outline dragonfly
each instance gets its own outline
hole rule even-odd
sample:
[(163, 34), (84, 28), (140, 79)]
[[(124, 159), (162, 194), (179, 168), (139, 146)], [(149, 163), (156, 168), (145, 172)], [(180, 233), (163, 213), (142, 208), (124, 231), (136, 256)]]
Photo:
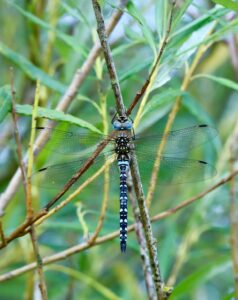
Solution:
[[(202, 124), (171, 131), (165, 135), (161, 132), (150, 135), (135, 135), (132, 120), (125, 116), (118, 116), (112, 121), (113, 129), (113, 134), (109, 136), (105, 136), (98, 134), (89, 134), (81, 133), (76, 130), (53, 130), (54, 144), (48, 148), (56, 153), (78, 155), (77, 159), (42, 167), (36, 173), (44, 176), (44, 180), (40, 185), (47, 188), (54, 188), (63, 187), (69, 180), (84, 164), (86, 160), (94, 151), (98, 142), (104, 138), (108, 138), (109, 142), (103, 151), (98, 155), (93, 164), (95, 166), (101, 166), (109, 160), (113, 162), (117, 170), (113, 176), (118, 176), (119, 194), (120, 246), (121, 252), (125, 252), (127, 247), (128, 201), (128, 185), (127, 181), (130, 171), (131, 159), (133, 155), (136, 155), (138, 162), (141, 176), (148, 179), (148, 174), (153, 168), (158, 146), (165, 138), (166, 140), (163, 153), (160, 157), (160, 165), (158, 177), (158, 184), (175, 184), (201, 181), (214, 176), (216, 172), (215, 168), (210, 164), (203, 160), (190, 159), (186, 157), (190, 149), (194, 148), (214, 138), (217, 134), (216, 129), (206, 124)], [(51, 138), (51, 128), (47, 127), (38, 127), (37, 130), (47, 132)], [(87, 169), (85, 175), (89, 174)], [(143, 168), (140, 167), (143, 162)]]

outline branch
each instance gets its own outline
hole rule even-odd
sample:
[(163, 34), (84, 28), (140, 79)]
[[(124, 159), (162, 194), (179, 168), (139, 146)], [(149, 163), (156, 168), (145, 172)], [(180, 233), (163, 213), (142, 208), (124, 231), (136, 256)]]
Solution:
[[(31, 179), (32, 175), (33, 163), (33, 146), (35, 138), (36, 122), (37, 113), (38, 105), (40, 97), (40, 83), (38, 80), (37, 82), (32, 115), (31, 130), (28, 154), (27, 180), (26, 193), (27, 216), (26, 219), (32, 221), (34, 215), (32, 199)], [(43, 269), (42, 259), (40, 254), (38, 242), (34, 223), (30, 227), (30, 234), (33, 247), (33, 250), (35, 257), (37, 265), (37, 271), (39, 279), (39, 287), (41, 295), (43, 300), (47, 300), (48, 298), (47, 293), (47, 289), (44, 276)]]
[[(149, 186), (146, 201), (146, 202), (149, 208), (151, 204), (157, 182), (157, 179), (160, 167), (161, 157), (163, 153), (164, 148), (166, 144), (168, 135), (171, 129), (176, 116), (180, 108), (181, 103), (182, 99), (182, 96), (178, 96), (176, 99), (171, 111), (168, 117), (164, 131), (163, 136), (164, 137), (159, 145), (156, 156), (156, 158), (153, 169)], [(207, 46), (203, 44), (199, 47), (199, 48), (191, 64), (191, 65), (185, 74), (182, 84), (181, 89), (182, 92), (186, 90), (188, 87), (192, 78), (192, 76), (195, 70), (199, 63), (201, 58), (206, 51), (207, 50)]]
[(168, 41), (172, 26), (173, 12), (176, 2), (176, 0), (173, 0), (170, 14), (168, 27), (163, 41), (158, 54), (157, 58), (147, 79), (142, 87), (139, 92), (138, 91), (127, 111), (127, 115), (129, 116), (134, 108), (145, 93), (151, 81), (152, 76), (154, 75), (160, 62), (161, 58), (163, 54)]
[(136, 201), (135, 196), (132, 189), (133, 186), (131, 181), (131, 184), (128, 184), (128, 193), (131, 201), (132, 209), (135, 221), (135, 227), (134, 227), (137, 239), (140, 246), (140, 252), (141, 258), (144, 263), (142, 264), (147, 291), (149, 300), (156, 300), (157, 298), (154, 287), (154, 283), (151, 275), (152, 273), (150, 262), (146, 245), (146, 242), (144, 233), (142, 225), (140, 220), (140, 216), (137, 205)]
[[(230, 239), (231, 255), (232, 259), (234, 276), (235, 286), (235, 295), (238, 300), (238, 249), (238, 229), (237, 208), (237, 204), (236, 202), (237, 198), (235, 184), (235, 178), (233, 177), (230, 182), (230, 222), (231, 226), (230, 231)], [(234, 166), (237, 159), (237, 153), (238, 147), (237, 149), (238, 135), (238, 122), (236, 122), (236, 124), (233, 135), (232, 136), (232, 141), (230, 147), (230, 153), (231, 157), (230, 159), (231, 171), (234, 171)]]
[[(145, 233), (146, 242), (149, 254), (149, 259), (153, 275), (153, 279), (156, 292), (158, 297), (164, 298), (163, 283), (161, 277), (159, 268), (157, 250), (153, 236), (151, 226), (149, 215), (145, 202), (145, 199), (143, 191), (137, 162), (136, 157), (132, 154), (131, 161), (131, 168), (133, 181), (138, 202), (140, 211), (141, 218), (141, 222)], [(116, 72), (115, 66), (113, 61), (112, 56), (111, 50), (107, 40), (107, 36), (105, 30), (104, 22), (100, 6), (97, 0), (92, 0), (94, 10), (97, 22), (98, 29), (98, 33), (103, 50), (107, 66), (111, 81), (112, 88), (114, 92), (118, 114), (121, 116), (125, 115), (125, 108), (122, 97), (118, 79)], [(144, 263), (143, 259), (142, 261), (143, 265)]]
[(97, 0), (92, 0), (95, 15), (97, 22), (97, 28), (98, 36), (99, 36), (105, 59), (107, 67), (111, 82), (112, 90), (113, 90), (116, 102), (117, 111), (118, 115), (122, 116), (125, 115), (125, 108), (122, 97), (121, 91), (117, 74), (110, 47), (108, 43), (108, 39), (106, 31), (105, 26), (104, 20), (102, 15), (101, 8)]

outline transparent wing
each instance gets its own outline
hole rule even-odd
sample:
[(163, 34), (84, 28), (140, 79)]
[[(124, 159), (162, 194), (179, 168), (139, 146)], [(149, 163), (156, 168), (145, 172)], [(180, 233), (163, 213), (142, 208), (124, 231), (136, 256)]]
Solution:
[[(32, 177), (33, 183), (34, 185), (48, 189), (55, 189), (62, 188), (72, 177), (74, 175), (82, 168), (87, 160), (87, 158), (83, 159), (79, 159), (72, 161), (50, 165), (43, 167), (34, 173)], [(82, 175), (77, 181), (74, 185), (74, 188), (76, 188), (81, 184), (88, 178), (94, 175), (107, 163), (111, 164), (115, 159), (114, 155), (111, 154), (111, 152), (108, 152), (108, 157), (103, 154), (97, 157), (93, 163)]]
[(166, 137), (163, 136), (163, 133), (160, 133), (148, 136), (136, 136), (134, 142), (136, 150), (146, 153), (149, 155), (156, 152), (159, 144), (165, 139), (166, 139), (165, 147), (163, 153), (165, 155), (177, 154), (182, 153), (187, 153), (191, 149), (198, 146), (203, 144), (211, 140), (217, 136), (217, 130), (211, 126), (205, 125), (198, 125), (178, 130), (170, 131)]
[[(196, 182), (203, 181), (212, 177), (216, 175), (216, 169), (210, 164), (204, 161), (200, 160), (188, 159), (184, 158), (168, 157), (162, 156), (160, 160), (159, 172), (157, 174), (157, 180), (156, 185), (176, 184)], [(154, 166), (155, 162), (143, 154), (137, 153), (137, 156), (141, 175), (142, 181), (145, 185), (149, 183)]]
[(102, 139), (107, 138), (107, 136), (90, 132), (84, 133), (80, 132), (79, 129), (75, 129), (73, 128), (68, 131), (61, 130), (57, 129), (53, 129), (49, 127), (38, 127), (35, 129), (39, 132), (45, 132), (49, 137), (49, 142), (45, 145), (45, 149), (54, 152), (61, 154), (68, 155), (76, 154), (77, 156), (81, 152), (82, 155), (88, 155), (94, 151), (97, 145)]

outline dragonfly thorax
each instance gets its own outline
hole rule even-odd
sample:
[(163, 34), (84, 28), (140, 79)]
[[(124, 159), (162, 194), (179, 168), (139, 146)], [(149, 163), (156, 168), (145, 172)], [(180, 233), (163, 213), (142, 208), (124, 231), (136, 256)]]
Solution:
[(115, 139), (115, 150), (116, 154), (121, 155), (128, 155), (131, 149), (130, 140), (130, 138), (124, 133), (120, 133)]

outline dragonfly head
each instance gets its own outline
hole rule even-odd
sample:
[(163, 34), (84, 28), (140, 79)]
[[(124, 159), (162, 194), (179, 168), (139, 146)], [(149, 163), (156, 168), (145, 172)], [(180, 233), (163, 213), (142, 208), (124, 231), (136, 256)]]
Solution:
[(131, 120), (126, 116), (118, 116), (117, 119), (114, 120), (112, 124), (113, 124), (113, 126), (114, 130), (129, 130), (133, 128), (133, 124)]

